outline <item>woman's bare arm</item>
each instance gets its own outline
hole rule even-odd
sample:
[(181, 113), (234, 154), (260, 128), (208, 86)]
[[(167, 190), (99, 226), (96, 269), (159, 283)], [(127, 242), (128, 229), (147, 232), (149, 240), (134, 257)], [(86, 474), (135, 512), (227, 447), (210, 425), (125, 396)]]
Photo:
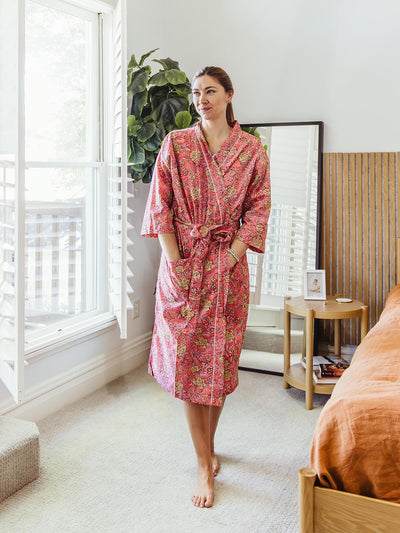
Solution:
[(158, 236), (160, 244), (166, 257), (170, 261), (176, 261), (181, 258), (179, 250), (175, 233), (159, 233)]
[[(249, 246), (241, 240), (237, 238), (235, 238), (230, 247), (235, 254), (239, 257), (239, 259), (245, 254)], [(229, 265), (231, 269), (236, 263), (236, 261), (233, 256), (229, 255)]]

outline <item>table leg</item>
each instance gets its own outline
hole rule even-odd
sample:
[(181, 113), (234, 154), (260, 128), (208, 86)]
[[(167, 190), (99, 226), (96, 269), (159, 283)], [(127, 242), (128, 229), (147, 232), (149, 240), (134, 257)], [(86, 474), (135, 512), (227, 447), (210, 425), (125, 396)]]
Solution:
[(291, 319), (290, 318), (290, 313), (287, 309), (286, 302), (285, 298), (284, 317), (284, 388), (287, 389), (291, 386), (286, 382), (286, 374), (290, 367), (290, 349), (291, 351), (290, 342), (290, 327), (291, 329), (290, 323)]
[(368, 306), (362, 306), (361, 323), (361, 342), (363, 339), (368, 331)]
[(340, 357), (341, 355), (341, 332), (340, 319), (334, 319), (334, 350), (335, 356)]
[(310, 411), (313, 407), (313, 355), (314, 333), (314, 313), (312, 309), (308, 309), (306, 316), (306, 409)]

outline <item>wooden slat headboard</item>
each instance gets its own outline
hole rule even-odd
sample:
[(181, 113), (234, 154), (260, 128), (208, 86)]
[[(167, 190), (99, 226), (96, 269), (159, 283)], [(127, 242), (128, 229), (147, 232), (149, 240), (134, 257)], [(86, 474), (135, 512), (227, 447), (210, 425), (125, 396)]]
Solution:
[(397, 239), (397, 243), (396, 262), (396, 284), (400, 284), (400, 237), (398, 237)]
[[(396, 243), (396, 237), (400, 235), (400, 152), (380, 153), (328, 153), (324, 154), (321, 220), (321, 268), (325, 269), (327, 294), (339, 294), (363, 301), (369, 308), (369, 328), (376, 323), (383, 308), (388, 292), (396, 283), (400, 283), (400, 260), (396, 262), (396, 249), (399, 258), (400, 244)], [(357, 320), (352, 320), (343, 327), (343, 344), (359, 344)], [(323, 335), (328, 341), (333, 333), (332, 325), (326, 321), (321, 326)]]

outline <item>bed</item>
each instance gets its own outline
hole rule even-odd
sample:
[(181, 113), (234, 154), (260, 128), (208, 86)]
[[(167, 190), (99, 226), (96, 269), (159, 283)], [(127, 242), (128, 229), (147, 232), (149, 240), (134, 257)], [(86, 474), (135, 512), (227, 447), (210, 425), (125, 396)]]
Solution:
[(300, 491), (300, 533), (369, 532), (400, 533), (400, 285), (397, 285), (388, 296), (385, 307), (378, 322), (365, 337), (355, 352), (351, 365), (342, 376), (321, 413), (313, 437), (311, 449), (311, 468), (305, 468), (299, 471)]

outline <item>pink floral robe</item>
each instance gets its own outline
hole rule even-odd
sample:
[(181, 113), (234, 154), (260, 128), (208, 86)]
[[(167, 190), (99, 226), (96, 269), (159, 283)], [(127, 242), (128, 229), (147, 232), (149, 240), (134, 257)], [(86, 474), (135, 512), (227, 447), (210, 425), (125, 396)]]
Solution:
[(261, 142), (255, 137), (242, 131), (236, 121), (231, 132), (214, 157), (210, 152), (199, 124), (185, 130), (173, 131), (166, 136), (157, 160), (145, 212), (141, 234), (148, 237), (157, 237), (159, 233), (175, 232), (182, 259), (170, 262), (162, 255), (156, 290), (155, 322), (148, 370), (164, 388), (177, 398), (194, 403), (220, 406), (225, 396), (233, 391), (238, 383), (238, 365), (247, 319), (249, 296), (249, 276), (246, 255), (230, 270), (228, 248), (236, 236), (249, 245), (251, 250), (263, 253), (270, 209), (269, 161)]

